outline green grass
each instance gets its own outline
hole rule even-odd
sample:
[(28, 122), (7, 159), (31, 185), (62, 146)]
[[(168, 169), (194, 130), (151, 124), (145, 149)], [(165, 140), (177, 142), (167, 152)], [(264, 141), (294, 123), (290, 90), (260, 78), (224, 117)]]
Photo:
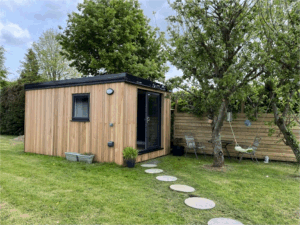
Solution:
[(102, 163), (86, 164), (66, 161), (64, 158), (24, 153), (22, 144), (17, 144), (11, 140), (13, 136), (0, 136), (1, 150), (0, 190), (1, 224), (55, 224), (59, 223), (66, 224), (206, 224), (211, 218), (220, 217), (227, 217), (239, 220), (245, 224), (299, 224), (299, 179), (295, 171), (295, 166), (289, 163), (273, 162), (266, 164), (261, 162), (257, 164), (244, 159), (241, 163), (226, 161), (226, 172), (220, 172), (207, 169), (203, 167), (212, 163), (212, 157), (205, 159), (201, 156), (199, 161), (192, 155), (188, 158), (168, 156), (159, 158), (159, 168), (165, 170), (164, 174), (178, 177), (177, 183), (193, 186), (196, 190), (193, 194), (213, 200), (216, 204), (216, 208), (209, 210), (198, 210), (185, 206), (184, 201), (188, 196), (188, 194), (171, 191), (169, 187), (170, 183), (156, 180), (154, 174), (146, 174), (143, 168), (138, 165), (133, 169), (122, 167), (115, 164)]

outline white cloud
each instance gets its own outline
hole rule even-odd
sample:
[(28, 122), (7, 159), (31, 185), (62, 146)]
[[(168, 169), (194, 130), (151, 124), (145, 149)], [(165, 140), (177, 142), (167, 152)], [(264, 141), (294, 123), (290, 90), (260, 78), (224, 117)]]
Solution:
[(16, 24), (9, 22), (5, 24), (4, 24), (0, 22), (0, 40), (1, 42), (5, 42), (6, 44), (15, 45), (21, 45), (26, 43), (30, 41), (31, 37), (29, 32), (27, 29), (23, 29), (17, 24)]

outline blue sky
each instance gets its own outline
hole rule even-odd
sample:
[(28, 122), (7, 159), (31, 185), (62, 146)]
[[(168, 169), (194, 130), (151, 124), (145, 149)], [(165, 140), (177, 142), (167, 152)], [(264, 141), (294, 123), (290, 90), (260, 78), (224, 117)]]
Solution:
[[(0, 0), (0, 43), (6, 50), (5, 56), (6, 60), (5, 65), (8, 69), (10, 73), (8, 77), (9, 80), (16, 80), (19, 76), (18, 71), (20, 67), (20, 61), (24, 59), (25, 54), (33, 42), (38, 40), (44, 30), (45, 31), (51, 28), (58, 29), (59, 25), (65, 28), (68, 14), (77, 10), (77, 4), (84, 1), (82, 0)], [(157, 25), (161, 30), (166, 32), (167, 26), (165, 18), (173, 13), (169, 6), (167, 0), (139, 0), (140, 3), (145, 15), (151, 19), (150, 25), (155, 26)], [(169, 63), (170, 69), (165, 78), (168, 78), (183, 74), (170, 64)], [(157, 12), (154, 18), (153, 11)]]

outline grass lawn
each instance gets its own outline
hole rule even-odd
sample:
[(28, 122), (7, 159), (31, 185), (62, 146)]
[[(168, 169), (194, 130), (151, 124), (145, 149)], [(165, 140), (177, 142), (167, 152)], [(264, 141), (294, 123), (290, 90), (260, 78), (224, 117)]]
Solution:
[(188, 194), (171, 191), (168, 186), (173, 182), (162, 182), (155, 179), (156, 174), (146, 174), (143, 168), (138, 165), (133, 169), (122, 167), (115, 164), (101, 163), (87, 164), (75, 162), (68, 162), (64, 158), (24, 153), (22, 144), (16, 144), (11, 140), (14, 136), (0, 136), (1, 153), (0, 188), (1, 195), (0, 200), (1, 215), (0, 224), (22, 224), (26, 223), (53, 224), (178, 224), (206, 224), (211, 218), (220, 217), (227, 217), (239, 220), (245, 224), (299, 224), (299, 178), (294, 165), (289, 163), (273, 162), (266, 164), (261, 162), (257, 164), (245, 159), (241, 163), (226, 161), (226, 166), (223, 172), (212, 170), (204, 166), (212, 163), (212, 157), (207, 157), (206, 161), (202, 155), (198, 161), (193, 154), (186, 158), (182, 157), (167, 156), (158, 158), (159, 162), (158, 168), (164, 169), (164, 175), (173, 175), (179, 179), (175, 183), (193, 186), (196, 190), (193, 194), (213, 200), (216, 204), (216, 208), (209, 210), (198, 210), (185, 206), (184, 201)]

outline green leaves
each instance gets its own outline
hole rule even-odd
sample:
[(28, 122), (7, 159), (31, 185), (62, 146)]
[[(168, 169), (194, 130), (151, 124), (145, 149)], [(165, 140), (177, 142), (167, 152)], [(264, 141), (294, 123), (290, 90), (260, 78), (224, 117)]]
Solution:
[[(257, 29), (255, 25), (257, 15), (255, 1), (241, 1), (235, 0), (231, 1), (195, 0), (189, 0), (187, 1), (176, 1), (170, 4), (172, 8), (176, 11), (176, 16), (170, 16), (168, 19), (170, 25), (168, 30), (170, 35), (170, 46), (168, 49), (171, 63), (183, 71), (182, 79), (191, 85), (179, 86), (179, 87), (195, 95), (195, 90), (200, 91), (206, 96), (206, 101), (200, 103), (205, 105), (207, 111), (214, 112), (218, 111), (223, 99), (241, 98), (247, 90), (248, 83), (261, 75), (264, 63), (263, 59), (258, 53), (262, 51), (259, 42), (256, 37)], [(201, 101), (198, 97), (195, 101)]]
[(71, 65), (76, 67), (78, 70), (86, 75), (91, 74), (96, 75), (108, 73), (114, 73), (127, 72), (144, 78), (148, 78), (154, 80), (163, 77), (167, 69), (166, 62), (166, 55), (162, 46), (165, 41), (164, 34), (159, 32), (149, 26), (149, 20), (143, 15), (143, 11), (139, 8), (139, 4), (137, 0), (130, 0), (126, 1), (120, 0), (97, 0), (93, 1), (86, 1), (78, 6), (82, 13), (73, 13), (69, 15), (68, 26), (59, 37), (60, 43), (65, 51), (61, 53), (72, 61)]
[(59, 53), (62, 51), (62, 48), (58, 42), (57, 38), (58, 32), (52, 29), (49, 29), (42, 34), (38, 41), (33, 43), (33, 49), (37, 56), (38, 64), (39, 64), (40, 72), (43, 77), (48, 80), (59, 80), (69, 78), (74, 78), (82, 76), (76, 69), (69, 66), (71, 62), (66, 59), (67, 58), (63, 56)]

